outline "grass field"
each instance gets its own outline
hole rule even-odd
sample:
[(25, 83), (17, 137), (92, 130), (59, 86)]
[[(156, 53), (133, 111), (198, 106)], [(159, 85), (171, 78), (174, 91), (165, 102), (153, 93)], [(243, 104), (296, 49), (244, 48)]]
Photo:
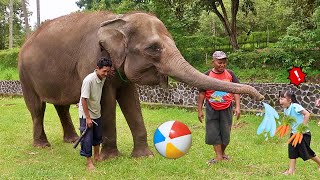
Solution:
[[(230, 145), (226, 152), (232, 157), (231, 161), (219, 163), (211, 166), (206, 165), (206, 161), (213, 157), (212, 148), (204, 143), (204, 125), (198, 122), (196, 113), (176, 108), (165, 108), (157, 109), (143, 108), (142, 110), (147, 128), (149, 145), (155, 155), (153, 158), (144, 158), (134, 159), (129, 156), (133, 146), (131, 134), (122, 114), (117, 108), (117, 121), (118, 147), (123, 156), (97, 163), (97, 170), (93, 172), (86, 171), (85, 164), (85, 158), (79, 156), (79, 149), (73, 149), (71, 144), (62, 142), (62, 129), (53, 105), (48, 104), (45, 116), (45, 131), (52, 146), (48, 148), (36, 148), (32, 146), (32, 124), (31, 118), (22, 98), (0, 97), (0, 155), (0, 179), (289, 179), (281, 174), (288, 166), (286, 138), (282, 139), (275, 137), (265, 141), (263, 137), (256, 135), (256, 130), (262, 119), (254, 115), (243, 115), (239, 121), (234, 121)], [(174, 118), (187, 124), (192, 132), (193, 144), (187, 155), (175, 160), (164, 158), (157, 153), (153, 145), (152, 140), (154, 131), (161, 123)], [(296, 174), (290, 179), (320, 179), (320, 174), (315, 163), (311, 161), (303, 162), (300, 158), (297, 162)], [(313, 135), (312, 148), (316, 153), (320, 153), (320, 127), (316, 126), (316, 121), (311, 119), (310, 128)], [(71, 107), (71, 114), (76, 128), (78, 127), (77, 108)]]

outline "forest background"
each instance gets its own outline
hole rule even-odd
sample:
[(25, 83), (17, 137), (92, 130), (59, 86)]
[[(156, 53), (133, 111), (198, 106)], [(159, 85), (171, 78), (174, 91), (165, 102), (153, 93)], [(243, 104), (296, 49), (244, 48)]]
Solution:
[[(228, 68), (232, 69), (239, 77), (242, 82), (279, 82), (288, 83), (288, 71), (292, 66), (302, 67), (303, 72), (307, 74), (306, 81), (310, 83), (320, 83), (320, 0), (232, 0), (228, 1), (220, 0), (80, 0), (76, 2), (80, 11), (91, 11), (106, 10), (120, 14), (132, 11), (142, 11), (149, 12), (157, 16), (166, 26), (171, 33), (179, 49), (188, 62), (201, 71), (206, 71), (210, 66), (212, 52), (216, 50), (223, 50), (229, 54), (229, 63)], [(0, 0), (0, 80), (18, 80), (17, 65), (17, 57), (19, 50), (29, 33), (36, 30), (37, 26), (31, 28), (27, 22), (31, 12), (28, 11), (28, 0)]]

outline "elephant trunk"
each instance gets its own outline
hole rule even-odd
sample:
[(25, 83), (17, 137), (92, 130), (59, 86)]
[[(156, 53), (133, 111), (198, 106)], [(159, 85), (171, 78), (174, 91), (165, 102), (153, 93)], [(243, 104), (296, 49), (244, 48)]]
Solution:
[(257, 100), (261, 100), (265, 97), (259, 93), (254, 87), (248, 85), (229, 82), (223, 81), (213, 78), (210, 77), (202, 73), (201, 73), (189, 64), (179, 53), (178, 55), (174, 56), (174, 59), (168, 63), (165, 69), (166, 73), (167, 74), (177, 80), (193, 86), (202, 89), (210, 89), (227, 92), (238, 94), (249, 94), (250, 97)]

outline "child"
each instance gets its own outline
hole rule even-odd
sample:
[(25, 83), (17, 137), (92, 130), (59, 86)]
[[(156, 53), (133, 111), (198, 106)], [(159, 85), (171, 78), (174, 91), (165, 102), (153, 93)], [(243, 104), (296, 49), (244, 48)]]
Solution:
[[(297, 101), (294, 93), (290, 91), (284, 91), (279, 94), (280, 101), (280, 105), (284, 108), (284, 113), (285, 115), (295, 117), (296, 121), (292, 126), (291, 132), (290, 136), (291, 136), (295, 133), (297, 133), (297, 127), (302, 123), (306, 125), (308, 124), (310, 113), (300, 105)], [(318, 169), (320, 172), (320, 160), (319, 158), (310, 147), (311, 138), (311, 134), (310, 131), (306, 131), (308, 132), (304, 132), (303, 137), (301, 144), (298, 143), (296, 147), (292, 146), (292, 141), (289, 145), (288, 143), (289, 163), (289, 169), (286, 170), (283, 174), (287, 175), (291, 175), (295, 173), (296, 160), (299, 156), (300, 157), (305, 161), (309, 159), (311, 159), (317, 163), (318, 165)]]

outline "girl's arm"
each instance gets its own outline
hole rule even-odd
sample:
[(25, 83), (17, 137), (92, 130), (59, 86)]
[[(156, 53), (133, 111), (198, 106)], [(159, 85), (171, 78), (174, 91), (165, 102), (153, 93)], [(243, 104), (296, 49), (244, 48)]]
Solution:
[(304, 115), (304, 119), (303, 122), (306, 126), (307, 125), (309, 120), (310, 114), (307, 110), (303, 109), (305, 110), (300, 111), (302, 112), (300, 113)]

